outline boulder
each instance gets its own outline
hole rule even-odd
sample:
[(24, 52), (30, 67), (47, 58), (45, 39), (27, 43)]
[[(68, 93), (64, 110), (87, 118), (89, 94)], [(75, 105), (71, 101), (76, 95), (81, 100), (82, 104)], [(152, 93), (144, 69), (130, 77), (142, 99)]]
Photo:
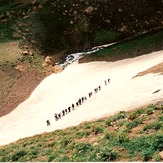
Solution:
[(27, 50), (25, 51), (24, 52), (23, 50), (22, 55), (28, 55), (29, 53)]
[(44, 63), (42, 64), (44, 67), (47, 66), (54, 65), (54, 63), (55, 63), (53, 58), (51, 56), (47, 56), (45, 59)]
[(18, 38), (22, 36), (18, 33), (16, 32), (15, 32), (14, 32), (12, 36), (14, 37), (12, 38)]
[(162, 150), (159, 154), (159, 155), (162, 161), (163, 159), (163, 152)]
[(45, 72), (49, 75), (53, 73), (59, 73), (63, 71), (63, 69), (58, 65), (54, 65), (56, 66), (48, 65), (50, 66), (46, 66), (45, 69), (46, 71)]
[(127, 32), (128, 31), (128, 27), (124, 25), (119, 29), (121, 33), (122, 32)]
[(145, 21), (145, 24), (148, 26), (151, 24), (147, 21)]
[(73, 24), (75, 23), (72, 21), (70, 21), (71, 26)]
[(120, 7), (118, 10), (118, 12), (122, 12), (123, 11)]
[(42, 9), (43, 7), (44, 6), (40, 5), (39, 4), (38, 9)]
[(23, 65), (18, 65), (14, 68), (19, 72), (22, 72), (27, 68)]
[(84, 13), (88, 15), (92, 15), (92, 14), (94, 10), (95, 9), (91, 6), (88, 7), (88, 8), (84, 10)]

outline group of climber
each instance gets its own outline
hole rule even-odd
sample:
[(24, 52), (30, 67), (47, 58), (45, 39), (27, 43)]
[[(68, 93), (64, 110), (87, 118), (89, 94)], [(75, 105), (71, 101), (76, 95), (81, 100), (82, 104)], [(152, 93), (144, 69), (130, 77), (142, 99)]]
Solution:
[[(87, 97), (85, 96), (84, 96), (80, 98), (79, 99), (74, 105), (74, 103), (70, 106), (68, 108), (64, 109), (59, 113), (55, 113), (54, 116), (55, 120), (57, 121), (72, 111), (76, 109), (74, 108), (76, 108), (83, 104), (87, 99)], [(94, 92), (95, 94), (99, 92), (97, 91), (101, 91), (101, 86), (99, 86), (95, 88), (93, 92), (92, 90), (91, 92), (88, 93), (88, 97), (90, 98), (92, 97), (93, 93)], [(108, 79), (104, 81), (105, 85), (106, 86), (109, 82), (110, 84), (110, 79)], [(48, 120), (46, 122), (48, 127), (49, 125), (50, 127), (50, 120)]]

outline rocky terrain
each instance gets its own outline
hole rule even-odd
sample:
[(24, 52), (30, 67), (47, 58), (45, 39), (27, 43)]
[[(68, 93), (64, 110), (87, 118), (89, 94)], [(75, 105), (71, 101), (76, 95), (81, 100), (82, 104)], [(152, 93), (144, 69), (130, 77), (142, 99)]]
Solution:
[[(63, 1), (55, 0), (42, 1), (38, 0), (13, 0), (3, 1), (0, 1), (0, 37), (1, 41), (0, 58), (0, 72), (1, 76), (0, 83), (0, 116), (3, 116), (13, 110), (16, 106), (27, 98), (43, 78), (51, 73), (62, 72), (61, 68), (53, 65), (57, 62), (62, 61), (65, 56), (71, 52), (81, 51), (93, 46), (116, 41), (121, 41), (133, 38), (138, 35), (150, 34), (150, 33), (162, 28), (163, 24), (162, 9), (162, 2), (158, 0), (154, 2), (143, 1), (144, 5), (142, 5), (142, 1), (138, 0), (132, 1), (118, 1), (104, 0), (94, 1), (88, 0), (84, 1), (82, 0), (78, 1), (74, 0), (70, 1), (64, 0)], [(140, 55), (146, 52), (151, 52), (156, 46), (153, 44), (149, 51), (145, 51), (141, 49), (134, 49), (117, 57), (116, 55), (112, 57), (105, 56), (99, 57), (91, 57), (87, 56), (81, 59), (80, 62), (96, 61), (97, 60), (105, 61), (122, 59), (128, 57), (135, 57), (137, 54)], [(162, 49), (162, 44), (160, 40), (160, 44), (156, 50)], [(116, 47), (112, 47), (112, 51), (115, 52)]]

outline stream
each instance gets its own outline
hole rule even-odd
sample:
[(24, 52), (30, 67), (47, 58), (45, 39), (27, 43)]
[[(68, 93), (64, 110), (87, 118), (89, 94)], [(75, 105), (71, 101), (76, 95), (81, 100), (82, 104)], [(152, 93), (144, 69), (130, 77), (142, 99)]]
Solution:
[(99, 46), (94, 47), (89, 50), (85, 52), (80, 52), (74, 53), (67, 55), (67, 57), (61, 62), (56, 63), (56, 65), (60, 66), (63, 70), (64, 69), (69, 65), (75, 61), (80, 59), (81, 58), (85, 55), (94, 53), (100, 50), (110, 46), (116, 43), (116, 42), (112, 43)]

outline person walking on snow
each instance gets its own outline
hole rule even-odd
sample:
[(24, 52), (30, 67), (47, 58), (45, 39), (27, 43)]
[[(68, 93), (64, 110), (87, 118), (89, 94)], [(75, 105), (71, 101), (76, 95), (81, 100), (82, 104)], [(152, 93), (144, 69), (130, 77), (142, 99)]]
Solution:
[(49, 125), (50, 127), (50, 121), (48, 120), (46, 122), (48, 127)]

